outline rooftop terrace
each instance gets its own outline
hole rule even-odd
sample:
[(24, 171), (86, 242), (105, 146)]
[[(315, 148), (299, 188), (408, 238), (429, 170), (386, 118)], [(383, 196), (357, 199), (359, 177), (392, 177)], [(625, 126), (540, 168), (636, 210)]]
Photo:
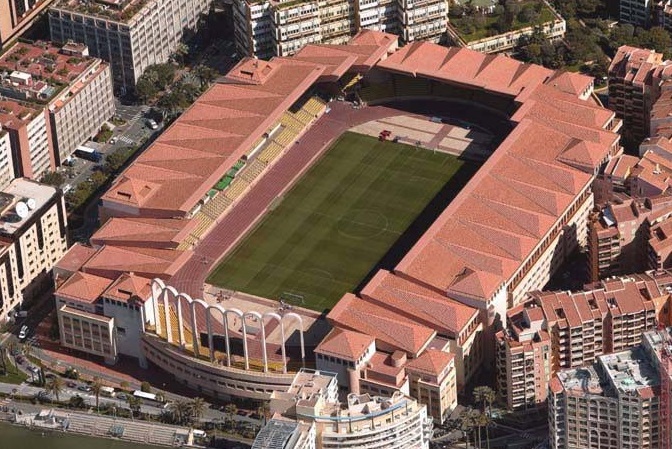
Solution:
[(129, 22), (148, 2), (148, 0), (96, 0), (92, 1), (78, 0), (59, 0), (51, 7), (91, 16), (103, 18), (125, 23)]
[(96, 60), (88, 56), (88, 48), (81, 44), (69, 43), (61, 47), (46, 42), (39, 41), (32, 43), (18, 42), (8, 50), (0, 56), (0, 94), (12, 98), (33, 103), (47, 103), (66, 86), (72, 83), (91, 67)]

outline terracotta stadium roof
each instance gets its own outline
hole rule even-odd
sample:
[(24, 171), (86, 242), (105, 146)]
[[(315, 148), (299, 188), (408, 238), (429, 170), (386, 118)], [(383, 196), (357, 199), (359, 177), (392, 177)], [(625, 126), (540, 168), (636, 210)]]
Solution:
[(325, 67), (306, 63), (292, 63), (291, 59), (276, 58), (268, 62), (248, 58), (242, 61), (219, 83), (212, 86), (129, 167), (103, 196), (103, 202), (117, 203), (143, 210), (154, 210), (156, 215), (168, 217), (187, 213), (227, 171), (232, 166), (251, 148), (255, 141), (275, 123), (280, 115), (294, 103), (322, 74)]
[(413, 42), (400, 49), (385, 60), (378, 63), (377, 67), (415, 76), (421, 76), (447, 82), (467, 85), (471, 87), (480, 87), (489, 91), (511, 96), (517, 96), (525, 89), (530, 90), (549, 79), (553, 75), (553, 71), (537, 65), (526, 64), (502, 55), (488, 55), (464, 48), (450, 47), (445, 47), (427, 42)]
[(86, 303), (93, 303), (99, 298), (112, 282), (112, 280), (107, 278), (83, 272), (76, 272), (58, 288), (55, 294), (60, 297)]
[[(519, 123), (472, 179), (394, 270), (440, 290), (482, 300), (487, 299), (514, 274), (547, 233), (551, 231), (557, 219), (591, 181), (593, 170), (618, 149), (618, 135), (604, 129), (614, 116), (611, 112), (604, 113), (598, 106), (550, 86), (537, 86), (526, 100), (534, 102), (513, 116)], [(551, 113), (545, 103), (552, 102), (558, 111)]]
[(140, 246), (159, 248), (176, 248), (193, 227), (197, 224), (194, 220), (139, 218), (122, 218), (112, 217), (91, 237), (91, 243), (98, 246), (107, 245)]
[(404, 350), (414, 356), (422, 351), (436, 334), (431, 328), (418, 324), (389, 309), (367, 301), (360, 299), (353, 295), (348, 293), (336, 304), (327, 317), (330, 322), (336, 326), (371, 335), (377, 340), (396, 349)]
[(83, 244), (76, 242), (57, 263), (56, 268), (71, 272), (76, 272), (95, 254), (97, 250), (89, 246), (81, 245)]
[(433, 376), (439, 376), (454, 359), (454, 354), (435, 349), (430, 348), (417, 358), (410, 361), (406, 366), (406, 370), (418, 372), (421, 374), (427, 374)]
[(190, 255), (192, 251), (183, 251), (163, 249), (121, 246), (110, 246), (104, 245), (84, 266), (84, 271), (113, 279), (124, 273), (133, 272), (141, 276), (152, 278), (157, 277), (166, 279), (174, 274)]
[(374, 341), (374, 337), (364, 334), (344, 329), (334, 328), (330, 332), (319, 344), (315, 349), (314, 352), (350, 361), (357, 361), (363, 355), (366, 350)]
[(380, 270), (365, 287), (360, 294), (364, 300), (375, 302), (380, 306), (392, 309), (401, 316), (437, 330), (442, 334), (447, 334), (454, 338), (459, 335), (478, 313), (476, 309), (453, 300), (433, 290), (422, 286), (384, 270)]
[(151, 279), (139, 276), (132, 273), (123, 273), (109, 286), (103, 294), (104, 297), (123, 302), (128, 302), (133, 298), (144, 303), (151, 296)]

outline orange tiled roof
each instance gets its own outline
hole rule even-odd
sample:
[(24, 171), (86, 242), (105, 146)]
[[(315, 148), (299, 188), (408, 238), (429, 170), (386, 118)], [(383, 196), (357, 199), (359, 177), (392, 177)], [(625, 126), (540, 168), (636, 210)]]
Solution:
[(104, 297), (123, 302), (129, 302), (133, 297), (143, 303), (150, 297), (151, 291), (151, 279), (137, 275), (133, 273), (123, 273), (107, 288), (103, 294)]
[(364, 353), (367, 348), (374, 342), (374, 338), (368, 335), (362, 334), (358, 332), (338, 328), (334, 328), (330, 332), (320, 343), (315, 349), (314, 352), (350, 361), (357, 361)]
[(90, 303), (96, 302), (103, 293), (112, 282), (112, 280), (107, 278), (83, 272), (76, 272), (61, 285), (56, 292), (57, 296), (81, 302)]
[[(464, 189), (457, 196), (394, 270), (437, 289), (481, 300), (487, 299), (514, 274), (544, 236), (551, 231), (557, 219), (592, 180), (592, 172), (617, 151), (618, 135), (605, 130), (614, 113), (604, 111), (596, 105), (579, 99), (576, 95), (562, 92), (549, 85), (538, 85), (532, 93), (527, 94), (526, 102), (513, 119), (519, 123)], [(551, 113), (546, 103), (551, 101), (558, 109)]]
[(398, 314), (421, 324), (435, 329), (454, 338), (479, 314), (476, 309), (453, 300), (437, 292), (381, 269), (362, 290), (361, 295), (363, 299), (394, 310)]
[(484, 54), (464, 48), (450, 47), (445, 47), (427, 42), (413, 42), (400, 49), (386, 59), (376, 65), (381, 68), (399, 72), (413, 76), (419, 76), (476, 87), (504, 95), (517, 96), (524, 90), (531, 90), (551, 77), (554, 72), (537, 65), (526, 64), (502, 55), (497, 56)]
[(89, 246), (81, 245), (83, 244), (76, 242), (57, 263), (56, 268), (72, 272), (78, 271), (96, 252), (96, 249)]
[(419, 353), (431, 340), (437, 334), (434, 330), (426, 326), (421, 325), (410, 320), (389, 309), (367, 301), (362, 300), (353, 295), (348, 293), (336, 304), (326, 318), (335, 326), (345, 328), (373, 336), (377, 340), (396, 349), (400, 349), (414, 356)]
[(187, 213), (225, 173), (232, 166), (251, 148), (255, 141), (277, 121), (279, 116), (293, 104), (319, 77), (325, 68), (319, 65), (294, 62), (290, 59), (276, 58), (268, 62), (248, 58), (242, 61), (219, 83), (212, 86), (129, 167), (102, 197), (103, 202), (118, 203), (144, 210), (150, 210), (167, 217)]
[(454, 359), (454, 354), (431, 348), (427, 350), (417, 358), (412, 360), (405, 366), (408, 371), (413, 371), (434, 376), (439, 376)]
[(143, 246), (161, 248), (176, 248), (184, 237), (185, 233), (196, 223), (192, 220), (168, 219), (140, 218), (123, 218), (113, 217), (108, 220), (94, 235), (91, 239), (91, 244), (100, 245)]
[(177, 270), (189, 257), (192, 251), (183, 251), (163, 249), (121, 246), (112, 246), (104, 245), (84, 266), (84, 271), (106, 277), (115, 278), (126, 272), (134, 272), (141, 276), (150, 278), (157, 277), (165, 279), (173, 275)]

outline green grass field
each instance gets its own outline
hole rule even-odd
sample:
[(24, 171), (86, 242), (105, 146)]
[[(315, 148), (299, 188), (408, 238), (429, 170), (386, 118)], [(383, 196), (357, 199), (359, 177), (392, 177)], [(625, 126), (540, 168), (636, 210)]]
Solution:
[(335, 144), (274, 207), (251, 234), (212, 272), (208, 280), (212, 284), (277, 300), (285, 292), (304, 296), (303, 306), (320, 311), (332, 307), (344, 293), (352, 291), (386, 253), (431, 200), (464, 163), (453, 156), (390, 142), (381, 142), (374, 138), (347, 132)]

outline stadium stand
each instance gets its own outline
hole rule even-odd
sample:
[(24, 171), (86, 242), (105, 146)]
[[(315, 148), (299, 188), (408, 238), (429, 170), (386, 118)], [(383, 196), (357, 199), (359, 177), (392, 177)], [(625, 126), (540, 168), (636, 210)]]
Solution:
[(280, 145), (275, 142), (271, 142), (261, 153), (258, 157), (259, 160), (268, 164), (276, 158), (283, 151), (284, 147)]
[(245, 191), (250, 183), (241, 178), (236, 178), (231, 184), (224, 192), (225, 196), (232, 200), (235, 200), (241, 196)]
[(284, 128), (273, 140), (282, 147), (286, 147), (291, 144), (294, 139), (296, 138), (297, 134), (288, 128)]
[(262, 161), (258, 159), (254, 159), (251, 163), (248, 163), (246, 167), (243, 169), (239, 175), (239, 177), (248, 182), (251, 183), (259, 176), (262, 174), (265, 169), (267, 164)]

